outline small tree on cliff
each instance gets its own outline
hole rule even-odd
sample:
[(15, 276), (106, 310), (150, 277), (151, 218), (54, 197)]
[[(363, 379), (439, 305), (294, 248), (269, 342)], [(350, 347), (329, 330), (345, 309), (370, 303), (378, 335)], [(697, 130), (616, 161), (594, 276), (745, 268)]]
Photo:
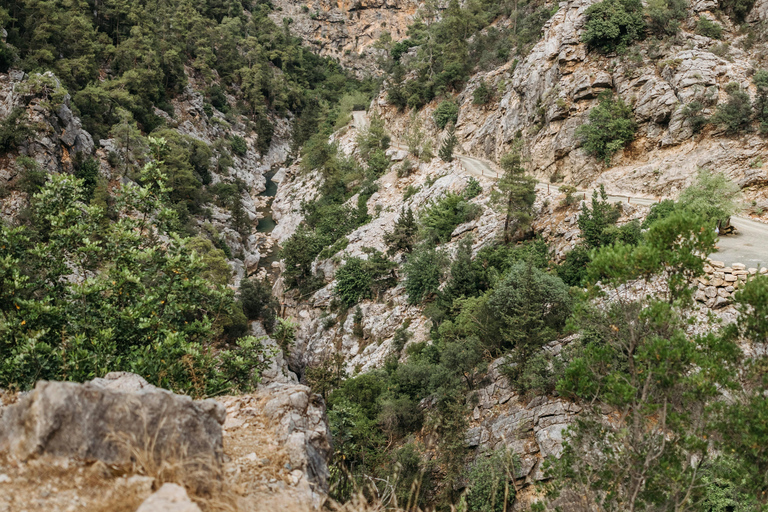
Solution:
[(454, 149), (458, 141), (458, 140), (455, 134), (455, 126), (451, 123), (448, 128), (447, 135), (443, 139), (439, 151), (439, 156), (443, 161), (448, 162), (453, 161), (454, 157)]
[(511, 151), (502, 157), (500, 163), (504, 173), (497, 183), (491, 195), (492, 205), (498, 210), (505, 214), (504, 233), (504, 242), (509, 243), (516, 232), (528, 228), (532, 219), (532, 207), (536, 197), (535, 186), (536, 182), (534, 178), (525, 175), (525, 170), (522, 165), (522, 159), (519, 144), (516, 143)]

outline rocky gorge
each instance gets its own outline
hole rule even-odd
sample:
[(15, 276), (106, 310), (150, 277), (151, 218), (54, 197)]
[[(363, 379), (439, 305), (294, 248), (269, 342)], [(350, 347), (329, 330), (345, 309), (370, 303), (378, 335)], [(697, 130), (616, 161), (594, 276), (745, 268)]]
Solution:
[[(189, 225), (227, 246), (232, 291), (251, 278), (271, 288), (279, 318), (275, 331), (249, 316), (246, 333), (262, 341), (271, 358), (256, 391), (197, 400), (154, 386), (140, 375), (115, 371), (79, 384), (41, 379), (31, 391), (0, 393), (0, 511), (43, 510), (187, 511), (206, 510), (314, 510), (335, 506), (345, 457), (348, 402), (328, 413), (332, 390), (365, 375), (395, 375), (398, 368), (435, 347), (440, 327), (430, 306), (448, 286), (449, 268), (468, 243), (472, 257), (499, 245), (506, 221), (498, 199), (502, 157), (519, 149), (525, 173), (538, 179), (528, 229), (513, 248), (537, 240), (546, 245), (551, 276), (586, 239), (578, 219), (592, 206), (590, 192), (602, 186), (609, 194), (646, 200), (613, 205), (615, 229), (641, 225), (656, 201), (678, 198), (705, 168), (727, 177), (740, 190), (742, 215), (762, 224), (768, 220), (768, 178), (765, 136), (757, 129), (734, 135), (713, 121), (695, 129), (685, 106), (698, 101), (702, 116), (713, 116), (729, 99), (729, 83), (757, 99), (761, 92), (752, 77), (766, 64), (766, 2), (758, 1), (740, 27), (712, 1), (691, 2), (675, 36), (644, 38), (622, 52), (595, 52), (582, 40), (591, 0), (545, 3), (552, 13), (527, 52), (496, 66), (474, 69), (463, 85), (418, 108), (401, 108), (390, 101), (387, 63), (395, 44), (409, 41), (411, 25), (438, 22), (426, 16), (424, 1), (304, 2), (275, 1), (269, 19), (304, 40), (309, 50), (331, 58), (357, 77), (381, 77), (366, 111), (343, 112), (350, 122), (336, 124), (322, 143), (333, 149), (339, 167), (370, 167), (365, 141), (375, 120), (382, 120), (387, 142), (384, 170), (368, 181), (359, 175), (343, 185), (359, 187), (340, 206), (366, 220), (314, 255), (309, 272), (317, 281), (309, 292), (288, 283), (285, 246), (308, 226), (309, 206), (323, 201), (336, 169), (312, 164), (292, 140), (301, 115), (275, 109), (268, 118), (275, 131), (266, 149), (239, 96), (245, 80), (225, 95), (227, 105), (237, 105), (234, 115), (210, 105), (210, 84), (190, 68), (186, 87), (170, 100), (171, 108), (153, 109), (169, 131), (211, 147), (210, 186), (233, 185), (248, 226), (246, 236), (234, 224), (234, 206), (210, 199), (201, 211), (189, 214)], [(526, 510), (544, 499), (543, 485), (552, 481), (545, 467), (562, 456), (568, 430), (589, 413), (612, 426), (621, 411), (551, 389), (540, 393), (519, 389), (510, 376), (517, 362), (486, 349), (479, 367), (461, 375), (470, 384), (461, 401), (461, 468), (468, 471), (499, 451), (512, 453), (513, 510)], [(23, 217), (30, 195), (19, 189), (23, 174), (11, 156), (32, 158), (47, 174), (75, 174), (74, 154), (86, 154), (98, 161), (98, 174), (111, 188), (134, 181), (115, 161), (149, 161), (147, 155), (130, 154), (118, 130), (97, 141), (83, 126), (72, 100), (54, 74), (12, 70), (0, 75), (0, 119), (21, 108), (36, 133), (0, 162), (3, 221), (10, 224)], [(475, 214), (452, 228), (440, 245), (444, 278), (433, 295), (421, 301), (410, 300), (404, 268), (412, 252), (391, 252), (387, 238), (409, 208), (417, 218), (450, 194), (462, 197)], [(694, 280), (691, 336), (738, 324), (740, 309), (735, 293), (768, 269), (723, 261), (713, 252)], [(637, 126), (635, 138), (606, 161), (588, 154), (579, 131), (607, 92), (625, 99)], [(349, 305), (340, 302), (338, 271), (354, 260), (372, 261), (377, 252), (388, 257), (392, 286)], [(440, 457), (442, 425), (425, 422), (408, 434), (386, 438), (385, 458), (413, 444), (425, 447), (415, 460), (441, 477), (448, 473)], [(625, 299), (672, 296), (669, 287), (657, 280), (639, 279), (589, 302), (600, 312)], [(581, 338), (568, 327), (541, 347), (548, 371), (562, 363)], [(404, 506), (393, 497), (397, 471), (382, 491), (366, 489), (374, 506)], [(571, 511), (590, 510), (578, 497), (566, 493), (547, 505)], [(468, 477), (462, 475), (450, 484), (434, 483), (434, 489), (467, 497)], [(722, 39), (699, 34), (698, 20), (718, 20), (726, 35)], [(457, 106), (456, 121), (440, 128), (436, 114), (445, 100)], [(455, 130), (457, 141), (452, 159), (432, 155)], [(431, 396), (418, 401), (415, 408), (426, 418), (443, 404)], [(401, 62), (417, 62), (420, 47), (414, 44), (401, 49)], [(501, 16), (483, 30), (517, 28), (510, 16)], [(490, 88), (493, 100), (480, 105), (474, 95), (480, 87)], [(479, 174), (465, 163), (472, 156), (493, 172)], [(220, 149), (236, 137), (246, 145), (240, 150)], [(385, 421), (378, 418), (364, 428), (373, 436)], [(335, 383), (327, 389), (318, 385), (319, 376)], [(229, 157), (233, 161), (225, 170), (214, 164)], [(336, 108), (317, 101), (323, 115)], [(407, 463), (386, 459), (399, 472)], [(578, 297), (586, 288), (574, 285), (570, 293)]]

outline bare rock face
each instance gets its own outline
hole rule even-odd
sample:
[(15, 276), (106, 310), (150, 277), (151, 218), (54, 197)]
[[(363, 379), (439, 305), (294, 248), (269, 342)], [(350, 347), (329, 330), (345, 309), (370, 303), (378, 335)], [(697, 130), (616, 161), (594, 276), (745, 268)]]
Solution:
[(219, 465), (223, 458), (221, 426), (225, 418), (225, 409), (213, 400), (196, 401), (150, 385), (138, 375), (119, 373), (82, 384), (59, 382), (40, 381), (32, 392), (24, 396), (15, 404), (0, 410), (0, 453), (22, 460), (45, 454), (83, 460), (100, 461), (110, 464), (127, 464), (138, 454), (150, 454), (157, 460), (188, 458)]
[(343, 0), (337, 1), (323, 0), (303, 3), (290, 0), (279, 0), (273, 3), (277, 8), (271, 15), (274, 22), (281, 26), (284, 19), (289, 18), (292, 22), (290, 26), (291, 31), (300, 37), (314, 50), (322, 55), (338, 59), (344, 67), (355, 71), (360, 77), (372, 71), (378, 71), (375, 60), (382, 55), (373, 45), (384, 32), (388, 32), (394, 41), (398, 41), (407, 37), (407, 28), (413, 20), (420, 3), (414, 0)]
[(171, 483), (165, 483), (159, 490), (146, 499), (135, 512), (200, 512), (198, 505), (191, 501), (187, 494), (185, 489), (179, 485)]

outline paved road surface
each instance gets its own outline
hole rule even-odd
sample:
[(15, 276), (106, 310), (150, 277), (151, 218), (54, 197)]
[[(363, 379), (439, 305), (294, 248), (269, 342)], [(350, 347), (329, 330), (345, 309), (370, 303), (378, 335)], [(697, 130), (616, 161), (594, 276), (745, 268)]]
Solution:
[[(730, 223), (737, 229), (738, 234), (721, 237), (718, 243), (719, 251), (709, 256), (714, 260), (722, 261), (728, 266), (736, 262), (745, 264), (748, 268), (752, 267), (759, 268), (763, 266), (768, 267), (768, 224), (761, 223), (750, 219), (733, 216)], [(467, 173), (472, 175), (495, 179), (499, 177), (501, 171), (493, 163), (474, 157), (459, 155), (458, 157)], [(655, 203), (659, 200), (654, 198), (619, 195), (609, 195), (608, 199), (613, 202), (617, 201), (648, 205)], [(363, 111), (355, 111), (353, 115), (353, 124), (359, 129), (364, 129), (368, 123), (367, 114)], [(548, 188), (558, 190), (557, 186), (539, 182), (537, 188), (541, 190)], [(580, 190), (579, 193), (585, 193), (587, 198), (591, 197), (592, 190)], [(393, 142), (392, 146), (403, 149), (401, 145)]]

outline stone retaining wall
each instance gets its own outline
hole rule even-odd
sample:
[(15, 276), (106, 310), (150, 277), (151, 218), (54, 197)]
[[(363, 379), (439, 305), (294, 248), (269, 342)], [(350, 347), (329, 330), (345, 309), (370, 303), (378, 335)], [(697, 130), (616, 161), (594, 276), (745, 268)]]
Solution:
[(749, 278), (761, 274), (768, 275), (768, 268), (747, 268), (744, 264), (734, 263), (729, 267), (725, 266), (724, 262), (709, 259), (704, 269), (705, 273), (704, 277), (697, 278), (698, 289), (695, 293), (694, 298), (708, 307), (715, 309), (724, 307), (732, 303), (733, 293), (745, 284)]

